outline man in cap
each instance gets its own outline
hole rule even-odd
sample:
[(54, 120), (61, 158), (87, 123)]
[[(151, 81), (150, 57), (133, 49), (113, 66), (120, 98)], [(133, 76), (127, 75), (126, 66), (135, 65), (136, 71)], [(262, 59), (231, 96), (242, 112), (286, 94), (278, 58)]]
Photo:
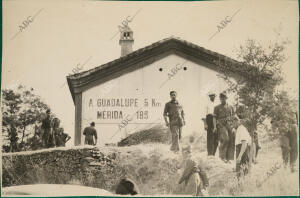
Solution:
[(42, 124), (41, 127), (43, 130), (43, 135), (42, 137), (43, 141), (43, 145), (45, 148), (49, 148), (51, 145), (50, 139), (51, 133), (51, 113), (50, 109), (47, 109), (46, 112), (46, 117), (42, 120)]
[(96, 145), (97, 143), (97, 132), (95, 128), (95, 122), (92, 122), (89, 127), (86, 127), (83, 132), (83, 135), (85, 135), (85, 144), (92, 145)]
[(175, 152), (177, 152), (180, 150), (179, 145), (179, 139), (181, 138), (182, 126), (185, 125), (184, 114), (183, 108), (181, 104), (177, 101), (177, 94), (175, 91), (171, 91), (170, 93), (171, 101), (165, 104), (164, 112), (163, 114), (165, 121), (167, 127), (170, 127), (171, 132), (172, 136), (172, 141), (171, 150)]
[(204, 124), (207, 131), (207, 151), (209, 156), (212, 155), (214, 156), (218, 145), (218, 138), (216, 130), (216, 121), (214, 113), (215, 102), (215, 98), (216, 94), (215, 94), (211, 92), (208, 93), (209, 99), (209, 100), (205, 108), (205, 118), (203, 118)]
[(227, 94), (226, 92), (222, 92), (221, 94), (220, 92), (220, 98), (221, 104), (215, 107), (214, 109), (214, 113), (216, 117), (218, 134), (220, 144), (219, 147), (219, 155), (222, 160), (226, 162), (229, 162), (230, 160), (234, 161), (235, 142), (235, 138), (234, 134), (232, 130), (231, 122), (234, 115), (234, 111), (232, 106), (227, 103)]

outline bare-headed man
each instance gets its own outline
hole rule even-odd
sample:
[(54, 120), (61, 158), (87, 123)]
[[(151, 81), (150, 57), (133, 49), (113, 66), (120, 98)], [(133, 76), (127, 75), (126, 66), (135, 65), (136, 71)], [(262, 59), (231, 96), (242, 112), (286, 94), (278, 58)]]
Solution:
[(179, 139), (181, 138), (182, 126), (185, 125), (184, 113), (182, 105), (177, 101), (177, 94), (175, 91), (171, 91), (170, 93), (171, 101), (165, 104), (164, 112), (163, 115), (167, 126), (170, 127), (171, 132), (172, 136), (172, 141), (171, 150), (175, 152), (177, 152), (180, 150), (179, 145)]

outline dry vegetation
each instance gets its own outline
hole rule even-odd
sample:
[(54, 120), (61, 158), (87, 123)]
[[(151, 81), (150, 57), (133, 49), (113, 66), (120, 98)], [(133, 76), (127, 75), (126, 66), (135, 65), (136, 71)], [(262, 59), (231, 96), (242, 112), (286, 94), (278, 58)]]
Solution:
[[(239, 181), (235, 178), (235, 174), (234, 170), (235, 164), (226, 164), (217, 157), (207, 157), (205, 138), (198, 133), (194, 134), (195, 139), (192, 145), (193, 154), (206, 169), (210, 180), (210, 185), (209, 190), (210, 196), (274, 196), (299, 195), (299, 185), (298, 172), (292, 174), (289, 170), (286, 170), (282, 167), (270, 174), (266, 173), (276, 165), (281, 164), (281, 151), (276, 141), (268, 141), (267, 137), (261, 137), (262, 150), (259, 154), (258, 163), (252, 167), (250, 175)], [(190, 195), (184, 189), (184, 184), (179, 185), (178, 181), (182, 171), (182, 158), (181, 154), (175, 154), (169, 150), (170, 145), (159, 143), (149, 143), (137, 145), (120, 147), (112, 147), (98, 148), (103, 152), (106, 150), (115, 153), (117, 157), (114, 163), (117, 164), (116, 175), (123, 175), (122, 172), (136, 182), (140, 190), (142, 195)], [(96, 182), (94, 175), (85, 175), (91, 178), (71, 179), (66, 182), (56, 181), (59, 183), (75, 184), (84, 185), (83, 181), (87, 181), (91, 180), (89, 186)], [(47, 176), (36, 167), (34, 178), (38, 176), (43, 184)], [(181, 145), (189, 144), (189, 137), (185, 137), (181, 141)], [(60, 148), (66, 150), (71, 148)]]
[[(192, 146), (194, 155), (205, 167), (208, 173), (210, 180), (210, 186), (209, 190), (210, 196), (276, 196), (299, 195), (299, 183), (298, 172), (291, 174), (289, 169), (284, 169), (281, 160), (281, 151), (276, 141), (269, 142), (266, 137), (262, 137), (262, 149), (258, 157), (258, 164), (253, 165), (251, 169), (251, 174), (239, 181), (236, 179), (234, 170), (235, 164), (226, 164), (217, 157), (207, 157), (206, 151), (205, 138), (195, 134), (196, 138)], [(169, 145), (152, 143), (126, 147), (122, 147), (125, 149), (123, 154), (127, 153), (128, 155), (122, 155), (120, 163), (129, 174), (127, 175), (136, 181), (141, 191), (145, 195), (162, 195), (181, 194), (189, 195), (184, 190), (184, 186), (177, 183), (182, 170), (182, 163), (181, 155), (173, 153), (169, 151)], [(182, 140), (182, 144), (188, 144), (188, 136)], [(272, 168), (276, 171), (271, 172)], [(273, 168), (281, 166), (278, 169)]]

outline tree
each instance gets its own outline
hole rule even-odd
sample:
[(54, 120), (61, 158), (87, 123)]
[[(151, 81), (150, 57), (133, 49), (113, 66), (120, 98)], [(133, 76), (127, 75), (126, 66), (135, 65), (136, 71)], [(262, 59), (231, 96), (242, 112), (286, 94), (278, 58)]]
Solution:
[(294, 124), (292, 123), (299, 124), (295, 121), (297, 120), (298, 122), (298, 114), (296, 110), (297, 109), (298, 101), (296, 101), (290, 98), (290, 97), (286, 91), (280, 91), (274, 94), (274, 96), (275, 96), (273, 105), (270, 105), (270, 109), (268, 113), (268, 115), (271, 120), (273, 127), (274, 131), (270, 134), (272, 138), (277, 138), (280, 132), (287, 131), (289, 130), (289, 124)]
[[(266, 118), (270, 117), (271, 112), (269, 111), (276, 105), (275, 100), (276, 88), (283, 82), (281, 66), (287, 59), (284, 53), (286, 46), (289, 42), (288, 41), (276, 42), (272, 43), (265, 48), (253, 39), (248, 39), (244, 45), (241, 45), (237, 51), (237, 57), (240, 61), (235, 64), (237, 65), (234, 70), (226, 65), (220, 65), (221, 74), (220, 77), (224, 79), (228, 85), (228, 91), (236, 94), (238, 98), (236, 106), (243, 106), (242, 111), (245, 116), (248, 129), (252, 137), (257, 130), (258, 126), (263, 124)], [(236, 76), (232, 78), (234, 72), (237, 72), (243, 75)]]
[[(19, 85), (15, 90), (11, 89), (6, 89), (2, 90), (2, 111), (3, 115), (2, 122), (3, 128), (2, 126), (3, 142), (3, 148), (4, 152), (12, 151), (13, 145), (16, 140), (18, 146), (17, 150), (22, 150), (31, 149), (31, 146), (28, 141), (33, 136), (37, 133), (35, 133), (37, 127), (40, 123), (43, 117), (44, 112), (50, 107), (42, 101), (41, 98), (33, 93), (33, 88), (27, 89), (23, 86)], [(17, 136), (15, 139), (13, 131), (16, 131)]]

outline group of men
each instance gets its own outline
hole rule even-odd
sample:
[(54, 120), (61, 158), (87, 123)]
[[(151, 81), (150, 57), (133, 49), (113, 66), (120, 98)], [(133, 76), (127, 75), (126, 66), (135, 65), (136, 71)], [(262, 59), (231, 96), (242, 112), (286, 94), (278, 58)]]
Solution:
[(216, 94), (210, 92), (208, 95), (210, 100), (205, 109), (206, 117), (203, 119), (205, 127), (207, 131), (207, 149), (208, 155), (215, 155), (218, 145), (219, 147), (219, 157), (225, 162), (229, 162), (234, 160), (235, 148), (236, 144), (235, 139), (234, 120), (236, 120), (236, 116), (233, 107), (227, 103), (227, 96), (226, 92), (222, 92), (219, 96), (220, 98), (221, 104), (215, 106), (215, 100)]
[(44, 148), (59, 147), (65, 146), (66, 142), (70, 140), (71, 137), (68, 134), (64, 133), (64, 129), (60, 127), (60, 120), (57, 118), (55, 118), (51, 119), (51, 112), (49, 108), (46, 112), (46, 116), (42, 121), (42, 126), (41, 124), (42, 132), (42, 143)]
[[(226, 163), (233, 163), (235, 152), (236, 151), (237, 172), (243, 164), (248, 163), (249, 159), (250, 146), (253, 140), (245, 126), (243, 115), (236, 115), (233, 107), (227, 103), (228, 96), (226, 92), (223, 92), (219, 95), (221, 103), (219, 105), (215, 105), (215, 100), (216, 94), (212, 93), (208, 93), (210, 101), (206, 107), (205, 112), (206, 116), (203, 120), (205, 124), (205, 128), (207, 131), (207, 151), (209, 156), (214, 156), (216, 152), (217, 148), (219, 148), (219, 157)], [(176, 91), (171, 91), (170, 94), (171, 100), (165, 106), (163, 115), (167, 126), (170, 127), (172, 137), (171, 150), (177, 153), (180, 149), (179, 144), (180, 137), (181, 139), (182, 128), (185, 124), (185, 119), (182, 105), (177, 100), (177, 95)]]

